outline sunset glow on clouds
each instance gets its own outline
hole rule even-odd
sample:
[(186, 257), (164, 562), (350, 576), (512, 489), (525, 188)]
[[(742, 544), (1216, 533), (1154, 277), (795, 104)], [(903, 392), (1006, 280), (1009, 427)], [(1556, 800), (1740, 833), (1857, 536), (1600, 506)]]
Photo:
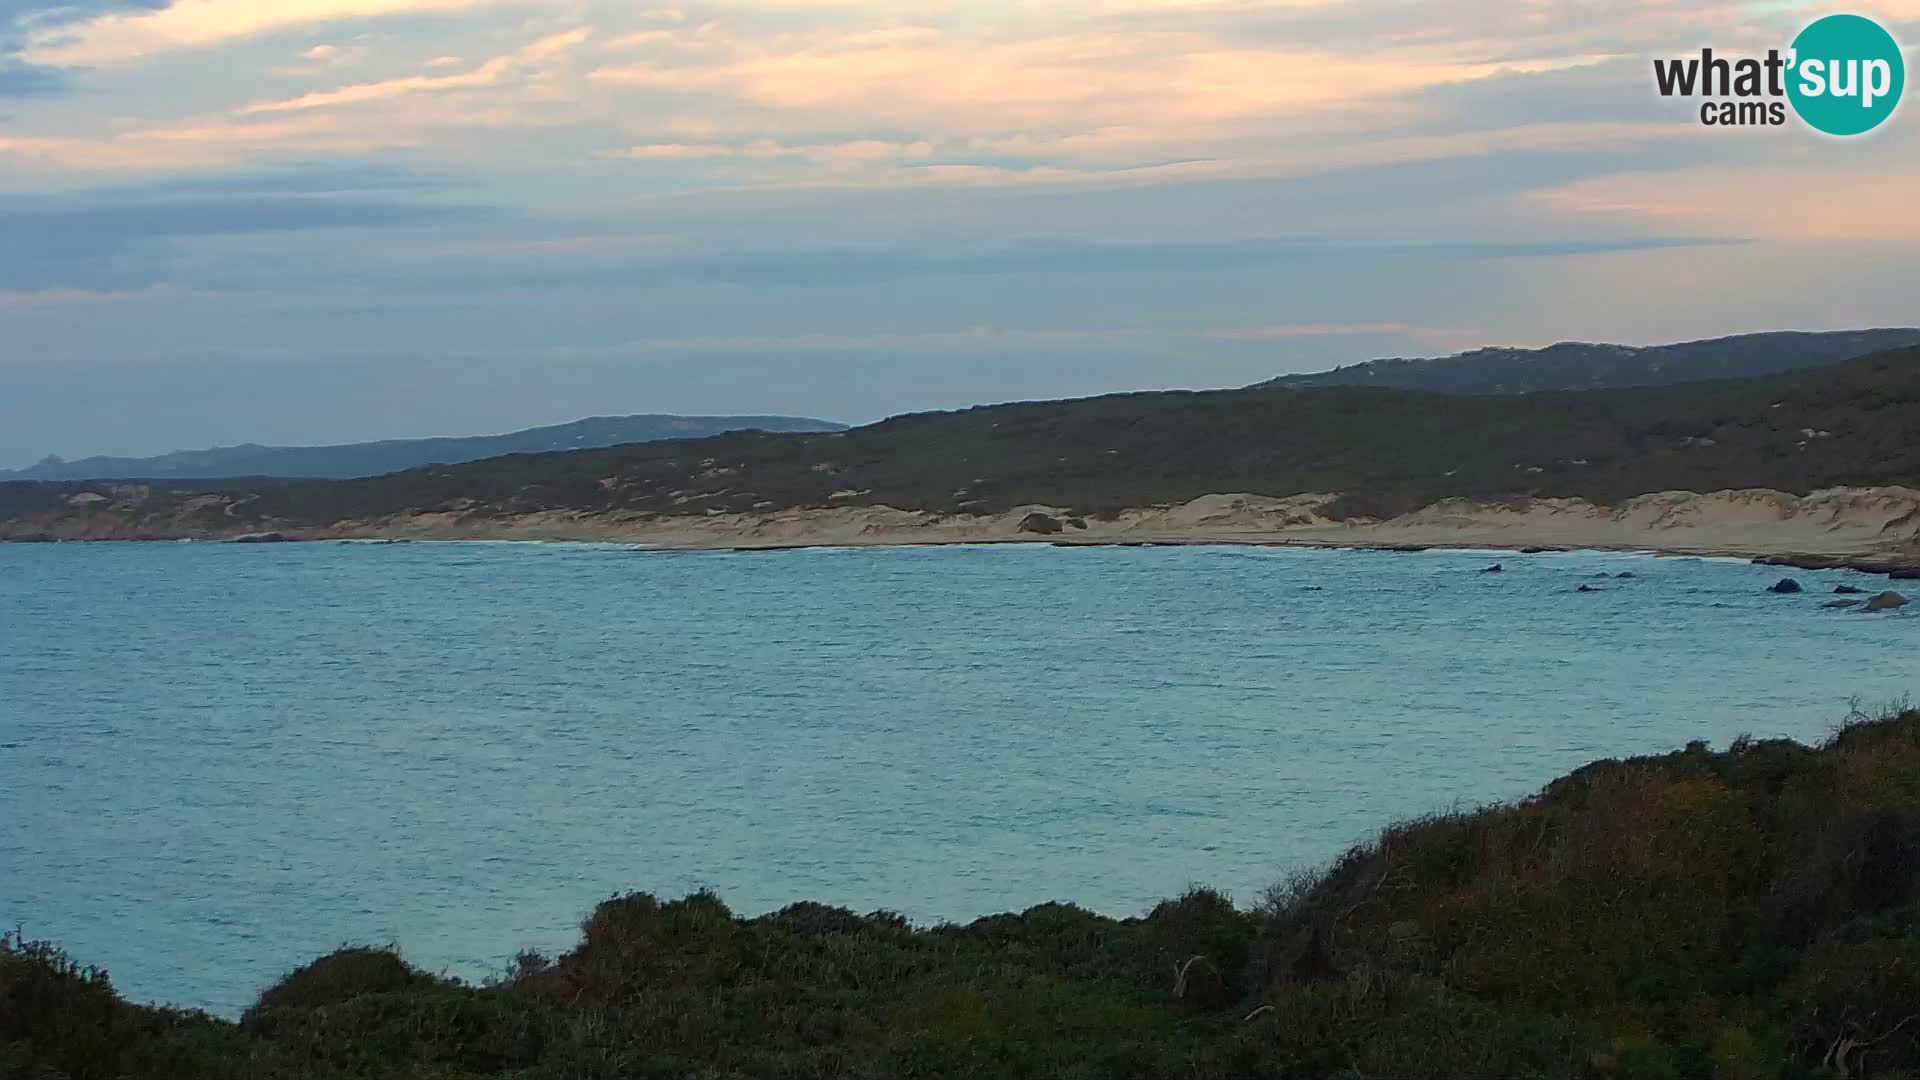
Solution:
[[(0, 341), (0, 375), (25, 390), (1, 405), (0, 465), (40, 453), (131, 452), (246, 438), (285, 441), (472, 431), (617, 411), (780, 411), (862, 420), (903, 409), (1148, 386), (1225, 385), (1377, 355), (1576, 337), (1644, 341), (1781, 327), (1914, 322), (1905, 275), (1920, 242), (1907, 191), (1920, 159), (1920, 122), (1905, 114), (1869, 139), (1839, 145), (1798, 129), (1714, 132), (1652, 90), (1649, 57), (1778, 46), (1825, 7), (1674, 0), (903, 3), (891, 0), (628, 3), (576, 0), (0, 0)], [(167, 420), (88, 425), (72, 395), (116, 381), (201, 388)], [(1880, 0), (1851, 7), (1920, 42), (1920, 0)], [(1836, 242), (1847, 258), (1810, 285), (1795, 262)]]

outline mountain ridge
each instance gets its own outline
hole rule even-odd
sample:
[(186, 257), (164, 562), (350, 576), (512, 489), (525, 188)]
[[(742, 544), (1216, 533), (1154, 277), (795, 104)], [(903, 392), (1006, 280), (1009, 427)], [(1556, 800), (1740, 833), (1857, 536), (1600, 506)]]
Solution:
[(283, 446), (249, 443), (141, 457), (94, 456), (69, 462), (52, 456), (24, 469), (0, 471), (0, 481), (59, 481), (112, 479), (197, 480), (251, 477), (295, 479), (356, 479), (435, 464), (457, 464), (510, 454), (589, 449), (674, 438), (694, 438), (745, 430), (781, 432), (828, 432), (844, 430), (846, 425), (808, 418), (779, 416), (688, 416), (669, 414), (635, 414), (594, 417), (491, 435), (394, 439), (310, 446)]
[(705, 520), (721, 515), (760, 517), (806, 508), (890, 507), (942, 515), (996, 514), (1035, 504), (1094, 518), (1226, 492), (1279, 496), (1318, 491), (1340, 495), (1316, 511), (1332, 521), (1389, 518), (1451, 498), (1483, 500), (1577, 497), (1608, 506), (1648, 492), (1766, 489), (1798, 495), (1832, 487), (1920, 486), (1920, 347), (1879, 354), (1820, 371), (1682, 385), (1526, 395), (1451, 396), (1363, 387), (1142, 393), (902, 416), (845, 432), (785, 434), (749, 432), (564, 453), (524, 454), (352, 480), (150, 484), (0, 483), (0, 538), (210, 538), (280, 530), (313, 535), (381, 534), (377, 522), (431, 516), (451, 534), (484, 535), (543, 513), (610, 521)]
[(1767, 375), (1829, 366), (1871, 354), (1920, 344), (1920, 328), (1877, 328), (1841, 331), (1779, 331), (1718, 337), (1660, 345), (1634, 346), (1597, 342), (1563, 341), (1536, 349), (1489, 346), (1441, 357), (1376, 359), (1323, 371), (1284, 375), (1255, 384), (1251, 388), (1305, 389), (1338, 386), (1366, 386), (1454, 394), (1515, 394), (1667, 385)]

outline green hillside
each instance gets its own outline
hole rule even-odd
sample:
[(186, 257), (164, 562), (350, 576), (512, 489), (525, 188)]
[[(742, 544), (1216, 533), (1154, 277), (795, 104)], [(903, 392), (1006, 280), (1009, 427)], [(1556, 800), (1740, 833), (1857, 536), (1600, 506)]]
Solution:
[(1299, 389), (1334, 386), (1362, 386), (1456, 394), (1511, 394), (1660, 385), (1765, 375), (1829, 366), (1874, 353), (1920, 344), (1920, 328), (1822, 332), (1770, 332), (1653, 346), (1561, 342), (1541, 349), (1485, 348), (1445, 357), (1380, 359), (1320, 372), (1281, 376), (1260, 385)]
[[(254, 496), (207, 522), (221, 527), (314, 525), (412, 511), (450, 510), (489, 516), (555, 508), (681, 514), (878, 503), (937, 511), (993, 511), (1044, 502), (1090, 514), (1238, 491), (1275, 495), (1321, 490), (1347, 493), (1346, 512), (1376, 514), (1406, 510), (1449, 496), (1574, 495), (1609, 501), (1653, 491), (1769, 487), (1798, 493), (1836, 484), (1920, 484), (1920, 349), (1905, 349), (1810, 373), (1663, 387), (1508, 396), (1458, 397), (1361, 388), (1142, 393), (905, 416), (838, 434), (742, 433), (563, 454), (520, 455), (352, 481), (157, 487), (125, 514), (172, 513), (193, 491), (214, 489)], [(0, 514), (17, 517), (62, 509), (85, 485), (0, 485)]]

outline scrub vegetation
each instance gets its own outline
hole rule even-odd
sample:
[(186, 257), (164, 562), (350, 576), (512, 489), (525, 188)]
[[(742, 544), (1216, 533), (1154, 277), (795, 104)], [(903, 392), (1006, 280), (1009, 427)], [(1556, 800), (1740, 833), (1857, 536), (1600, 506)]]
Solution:
[(557, 959), (524, 954), (499, 978), (475, 987), (417, 970), (389, 950), (346, 948), (288, 974), (237, 1022), (124, 1002), (104, 974), (17, 935), (0, 942), (0, 1077), (160, 1078), (1023, 1077), (1125, 1078), (1374, 1077), (1892, 1078), (1920, 1076), (1920, 711), (1849, 723), (1819, 747), (1745, 739), (1718, 753), (1699, 743), (1664, 756), (1590, 764), (1522, 802), (1396, 824), (1322, 871), (1282, 885), (1249, 908), (1200, 889), (1124, 921), (1056, 903), (959, 926), (917, 928), (886, 912), (865, 915), (806, 903), (744, 919), (707, 893), (667, 903), (638, 893), (605, 901), (585, 920), (580, 945)]
[(1920, 345), (1920, 328), (1825, 332), (1770, 332), (1643, 347), (1565, 341), (1540, 349), (1485, 348), (1445, 357), (1380, 359), (1320, 372), (1282, 376), (1260, 385), (1295, 388), (1352, 385), (1459, 394), (1513, 394), (1675, 384), (1766, 375), (1834, 365), (1869, 354)]
[(0, 484), (0, 515), (20, 538), (64, 515), (118, 515), (119, 535), (224, 535), (434, 512), (485, 518), (546, 511), (648, 515), (695, 515), (879, 504), (944, 513), (998, 512), (1040, 503), (1090, 514), (1177, 503), (1213, 493), (1343, 492), (1330, 513), (1386, 517), (1454, 496), (1489, 500), (1576, 495), (1606, 504), (1653, 491), (1769, 488), (1798, 494), (1837, 485), (1920, 484), (1920, 348), (1890, 352), (1811, 372), (1671, 386), (1500, 396), (1455, 396), (1361, 387), (1141, 393), (912, 415), (832, 434), (740, 433), (567, 453), (515, 455), (346, 481), (239, 481), (208, 484)]

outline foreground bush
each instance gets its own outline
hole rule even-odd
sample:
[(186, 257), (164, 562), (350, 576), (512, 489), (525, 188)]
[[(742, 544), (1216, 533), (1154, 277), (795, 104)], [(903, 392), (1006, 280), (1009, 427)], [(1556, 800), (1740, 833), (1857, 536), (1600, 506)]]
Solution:
[(41, 1078), (536, 1077), (1610, 1077), (1920, 1077), (1920, 712), (1850, 726), (1817, 750), (1779, 740), (1587, 766), (1521, 803), (1395, 825), (1318, 876), (1277, 889), (1253, 912), (1203, 890), (1163, 903), (1141, 919), (1113, 920), (1063, 904), (924, 930), (886, 912), (864, 915), (808, 903), (744, 920), (709, 893), (667, 903), (641, 893), (605, 901), (585, 920), (580, 945), (553, 961), (527, 953), (499, 980), (478, 988), (426, 976), (389, 951), (347, 948), (291, 973), (236, 1024), (122, 1002), (106, 978), (42, 944), (0, 938), (0, 1076)]

